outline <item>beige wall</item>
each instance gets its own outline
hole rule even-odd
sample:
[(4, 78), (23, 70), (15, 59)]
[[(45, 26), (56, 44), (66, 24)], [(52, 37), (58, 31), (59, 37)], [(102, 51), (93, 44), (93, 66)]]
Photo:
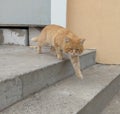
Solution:
[(97, 62), (101, 63), (112, 64), (120, 64), (120, 0), (68, 0), (68, 10), (67, 23), (67, 27), (77, 34), (84, 38), (86, 38), (85, 47), (86, 48), (96, 48), (97, 50), (97, 59), (96, 57)]

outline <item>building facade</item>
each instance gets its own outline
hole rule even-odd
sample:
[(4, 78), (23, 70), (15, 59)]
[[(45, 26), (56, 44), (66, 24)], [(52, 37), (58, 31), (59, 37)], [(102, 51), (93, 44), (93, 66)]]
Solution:
[(68, 6), (67, 23), (67, 27), (77, 34), (78, 35), (86, 39), (85, 46), (85, 48), (96, 48), (97, 52), (97, 56), (96, 60), (98, 63), (111, 64), (120, 64), (120, 0), (68, 0)]

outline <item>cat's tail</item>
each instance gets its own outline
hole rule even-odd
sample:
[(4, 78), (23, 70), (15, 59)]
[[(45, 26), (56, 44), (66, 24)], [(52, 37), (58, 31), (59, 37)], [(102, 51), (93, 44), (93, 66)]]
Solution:
[(38, 41), (38, 37), (34, 37), (30, 40), (36, 42)]

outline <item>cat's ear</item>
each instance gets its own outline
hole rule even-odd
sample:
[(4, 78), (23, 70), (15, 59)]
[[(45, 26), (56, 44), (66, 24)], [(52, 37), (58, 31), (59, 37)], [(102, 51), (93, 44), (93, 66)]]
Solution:
[(80, 39), (80, 44), (83, 45), (86, 39)]
[(71, 42), (70, 41), (71, 39), (67, 37), (64, 38), (65, 43)]

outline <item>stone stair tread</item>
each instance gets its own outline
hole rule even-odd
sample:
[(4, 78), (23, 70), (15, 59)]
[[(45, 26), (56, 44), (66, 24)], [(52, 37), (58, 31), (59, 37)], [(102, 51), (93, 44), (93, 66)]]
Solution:
[(120, 114), (120, 90), (113, 98), (110, 102), (105, 108), (102, 112), (101, 114)]
[(0, 46), (0, 81), (10, 78), (13, 78), (18, 75), (30, 72), (31, 71), (33, 71), (37, 69), (43, 68), (49, 65), (59, 63), (57, 62), (61, 62), (55, 57), (47, 54), (48, 51), (49, 50), (45, 50), (45, 52), (46, 54), (37, 54), (35, 50), (28, 48), (30, 47), (20, 46), (13, 46), (4, 45)]
[[(50, 47), (45, 47), (43, 48), (43, 52), (42, 54), (38, 54), (37, 55), (36, 50), (34, 50), (29, 47), (22, 46), (8, 45), (0, 45), (0, 111), (21, 100), (28, 96), (41, 90), (44, 88), (53, 84), (68, 77), (73, 74), (74, 74), (74, 71), (70, 62), (66, 56), (64, 60), (58, 60), (55, 55), (54, 53), (50, 52)], [(81, 53), (80, 59), (81, 69), (84, 69), (89, 67), (95, 64), (95, 60), (96, 50), (94, 49), (87, 49), (89, 50), (85, 50), (82, 55)]]
[[(50, 65), (56, 64), (61, 62), (61, 60), (58, 60), (55, 55), (49, 52), (49, 46), (47, 49), (47, 47), (43, 49), (43, 54), (37, 54), (35, 50), (28, 48), (30, 47), (20, 46), (15, 46), (5, 45), (1, 45), (0, 48), (0, 82), (5, 80), (14, 78), (19, 75), (21, 75), (25, 73), (28, 73), (34, 71), (38, 69), (43, 69), (41, 68), (48, 67)], [(85, 50), (83, 54), (82, 55), (95, 51), (96, 50)]]
[(120, 65), (108, 65), (96, 64), (89, 68), (83, 70), (84, 79), (82, 80), (80, 80), (75, 76), (74, 75), (53, 85), (45, 89), (40, 92), (33, 95), (22, 101), (17, 103), (9, 108), (1, 112), (0, 113), (1, 114), (75, 114), (79, 111), (84, 107), (85, 107), (87, 103), (88, 103), (99, 93), (107, 86), (111, 83), (111, 81), (115, 79), (120, 73)]

